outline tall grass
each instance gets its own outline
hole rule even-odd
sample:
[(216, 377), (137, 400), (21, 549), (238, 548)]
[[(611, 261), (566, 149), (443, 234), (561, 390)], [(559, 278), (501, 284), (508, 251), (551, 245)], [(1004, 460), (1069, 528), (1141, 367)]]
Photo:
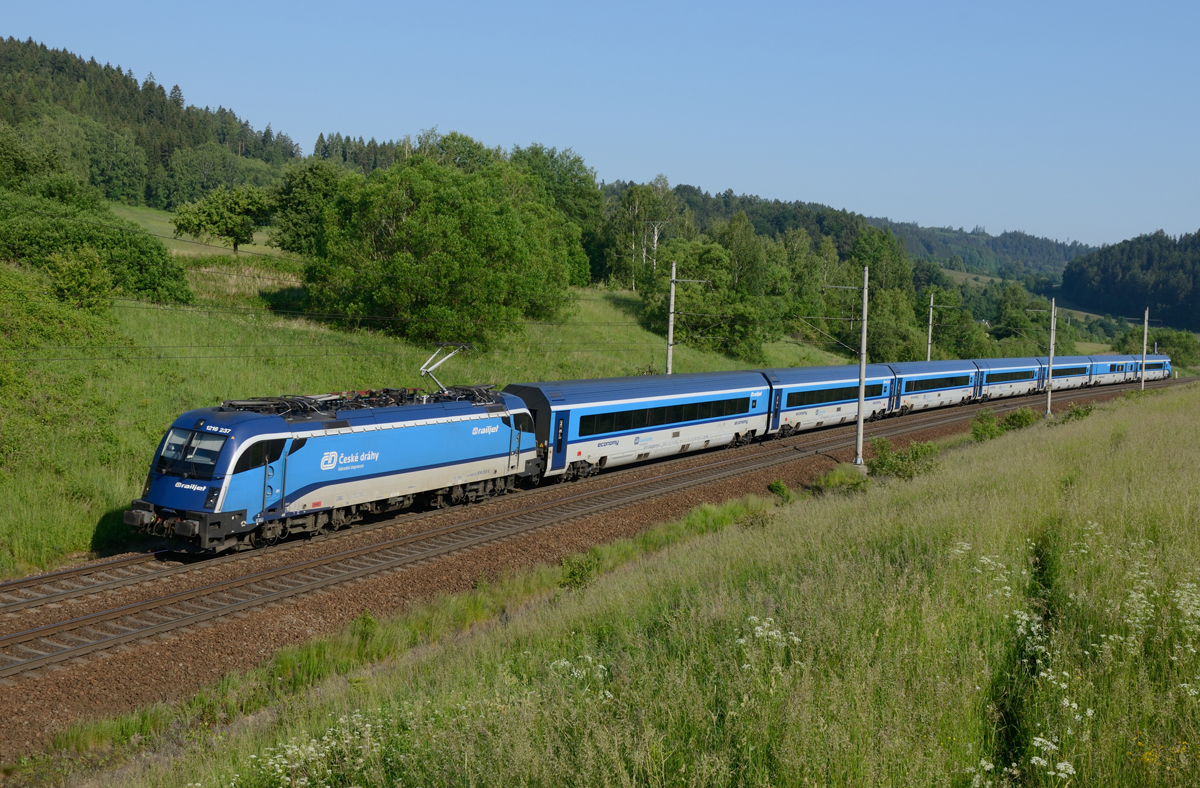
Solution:
[(1051, 429), (1038, 426), (960, 453), (927, 476), (870, 487), (865, 494), (805, 500), (761, 527), (720, 531), (627, 565), (460, 642), (431, 647), (280, 710), (276, 718), (144, 775), (147, 782), (240, 784), (468, 784), (477, 785), (1014, 784), (1193, 785), (1200, 777), (1192, 754), (1200, 713), (1196, 658), (1200, 495), (1193, 476), (1200, 445), (1200, 391), (1191, 388), (1099, 409), (1091, 418)]
[(481, 578), (472, 591), (440, 596), (380, 622), (367, 611), (336, 636), (281, 649), (263, 666), (246, 672), (227, 675), (220, 682), (175, 706), (159, 705), (110, 719), (79, 721), (55, 735), (54, 749), (87, 752), (163, 735), (178, 737), (178, 731), (202, 730), (229, 722), (305, 691), (334, 676), (347, 675), (373, 663), (402, 655), (415, 647), (436, 644), (481, 623), (517, 614), (526, 604), (563, 591), (578, 591), (589, 585), (593, 579), (637, 559), (698, 536), (717, 532), (732, 525), (766, 522), (773, 504), (753, 496), (716, 505), (704, 504), (677, 520), (663, 523), (633, 537), (595, 546), (586, 552), (565, 557), (559, 566), (543, 564), (513, 572), (504, 572), (492, 580)]

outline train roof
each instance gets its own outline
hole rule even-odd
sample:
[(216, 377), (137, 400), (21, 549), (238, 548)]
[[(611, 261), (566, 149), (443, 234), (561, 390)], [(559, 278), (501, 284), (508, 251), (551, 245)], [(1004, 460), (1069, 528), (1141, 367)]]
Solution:
[(662, 375), (655, 375), (544, 382), (517, 383), (507, 386), (504, 391), (521, 397), (528, 402), (532, 399), (546, 401), (551, 408), (566, 408), (616, 400), (632, 400), (763, 388), (767, 387), (767, 379), (759, 371), (732, 371)]
[(973, 362), (982, 370), (989, 371), (995, 370), (1018, 369), (1036, 368), (1042, 366), (1043, 362), (1039, 359), (1035, 357), (1017, 357), (1015, 358), (1001, 358), (977, 359)]
[(977, 368), (974, 361), (968, 360), (953, 360), (949, 361), (911, 362), (892, 363), (887, 365), (899, 376), (906, 377), (916, 375), (958, 373), (974, 373)]
[[(784, 385), (797, 385), (821, 383), (857, 382), (859, 374), (858, 365), (848, 365), (774, 368), (760, 371), (771, 381)], [(891, 378), (893, 374), (890, 368), (883, 364), (867, 364), (866, 371), (866, 379)]]
[(448, 411), (484, 407), (504, 408), (506, 404), (516, 404), (512, 397), (492, 390), (489, 386), (459, 386), (432, 393), (421, 392), (415, 389), (386, 389), (317, 395), (287, 395), (225, 401), (216, 411), (230, 413), (247, 413), (280, 417), (289, 424), (298, 424), (336, 420), (389, 422), (432, 417)]
[[(1092, 363), (1092, 358), (1087, 356), (1075, 355), (1069, 356), (1055, 356), (1054, 361), (1054, 367), (1058, 368), (1066, 366), (1089, 365)], [(1039, 357), (1039, 361), (1044, 365), (1049, 363), (1048, 357)]]
[[(487, 397), (472, 399), (452, 399), (445, 396), (424, 396), (415, 401), (393, 400), (388, 405), (385, 398), (357, 395), (352, 399), (339, 395), (327, 395), (319, 397), (280, 397), (225, 402), (222, 406), (190, 410), (181, 415), (172, 423), (172, 427), (201, 430), (242, 440), (265, 434), (305, 433), (318, 430), (404, 422), (467, 414), (471, 411), (493, 413), (508, 410), (525, 410), (525, 404), (517, 397), (499, 392), (489, 392)], [(337, 407), (350, 403), (359, 407)]]

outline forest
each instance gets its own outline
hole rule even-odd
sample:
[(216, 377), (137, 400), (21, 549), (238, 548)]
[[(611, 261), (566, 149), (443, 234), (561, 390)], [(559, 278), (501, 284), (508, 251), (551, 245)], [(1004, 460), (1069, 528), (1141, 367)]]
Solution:
[[(166, 302), (191, 298), (181, 268), (159, 241), (116, 217), (108, 207), (114, 201), (170, 209), (176, 234), (237, 248), (265, 230), (272, 244), (305, 264), (301, 308), (343, 325), (371, 325), (415, 341), (467, 341), (486, 346), (521, 331), (526, 320), (560, 320), (571, 308), (575, 287), (587, 285), (636, 291), (643, 324), (665, 335), (670, 265), (677, 264), (679, 285), (677, 340), (756, 363), (764, 344), (787, 337), (849, 355), (857, 351), (858, 296), (846, 288), (860, 284), (864, 265), (871, 269), (869, 358), (882, 361), (924, 359), (928, 302), (936, 304), (932, 351), (935, 358), (1042, 354), (1048, 341), (1047, 301), (1017, 281), (1023, 275), (1045, 282), (1115, 253), (1010, 232), (999, 236), (894, 223), (814, 203), (789, 202), (670, 184), (662, 174), (649, 183), (601, 182), (579, 153), (534, 143), (506, 148), (435, 128), (386, 142), (322, 133), (309, 157), (284, 133), (255, 130), (231, 110), (187, 106), (178, 85), (168, 91), (150, 76), (140, 82), (127, 70), (12, 38), (0, 42), (0, 258), (46, 269), (67, 298), (104, 288)], [(1076, 339), (1119, 343), (1129, 330), (1123, 321), (1092, 320), (1059, 326), (1058, 353), (1072, 353)], [(1098, 303), (1119, 264), (1089, 264), (1106, 273), (1085, 278), (1073, 272), (1066, 287), (1081, 304)], [(955, 284), (942, 267), (1000, 272), (1010, 281)], [(1162, 271), (1195, 271), (1179, 262), (1138, 274), (1147, 284)], [(1173, 308), (1195, 312), (1194, 299)]]
[(1072, 260), (1091, 251), (1093, 247), (1077, 242), (1063, 242), (1034, 236), (1018, 231), (1006, 231), (997, 236), (990, 236), (983, 227), (978, 226), (970, 230), (919, 226), (915, 223), (894, 222), (887, 219), (869, 218), (869, 223), (890, 231), (903, 238), (909, 251), (914, 257), (936, 261), (946, 268), (974, 273), (980, 273), (1020, 280), (1030, 279), (1032, 284), (1049, 283), (1057, 284), (1066, 265)]
[(276, 181), (284, 163), (300, 158), (300, 147), (287, 136), (267, 128), (259, 132), (229, 109), (188, 106), (178, 84), (168, 89), (156, 82), (151, 72), (140, 84), (131, 71), (30, 41), (21, 42), (11, 38), (0, 39), (0, 119), (24, 137), (52, 150), (63, 169), (95, 189), (106, 199), (170, 209), (197, 199), (218, 186), (263, 185)]
[(1173, 237), (1160, 230), (1096, 250), (1071, 262), (1063, 274), (1063, 294), (1077, 302), (1093, 306), (1099, 311), (1136, 317), (1148, 306), (1153, 316), (1172, 326), (1200, 330), (1200, 232)]

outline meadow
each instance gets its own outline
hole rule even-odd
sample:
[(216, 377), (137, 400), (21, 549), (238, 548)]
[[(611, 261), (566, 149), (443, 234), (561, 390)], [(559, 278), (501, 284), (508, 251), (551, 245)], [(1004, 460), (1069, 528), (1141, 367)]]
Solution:
[[(344, 329), (286, 313), (299, 281), (299, 270), (289, 260), (248, 256), (211, 255), (184, 258), (197, 303), (187, 306), (163, 306), (120, 298), (98, 314), (72, 309), (57, 301), (40, 272), (0, 265), (0, 578), (50, 568), (70, 559), (135, 547), (122, 520), (122, 512), (140, 492), (153, 452), (170, 422), (182, 412), (236, 398), (391, 387), (433, 387), (417, 373), (432, 349), (389, 338), (374, 325)], [(522, 334), (489, 351), (463, 353), (439, 369), (438, 376), (447, 385), (611, 376), (663, 371), (666, 341), (638, 325), (636, 293), (590, 289), (577, 291), (577, 305), (566, 322), (526, 324)], [(778, 342), (765, 349), (770, 366), (846, 363), (843, 358), (792, 342)], [(674, 361), (678, 372), (745, 368), (744, 361), (677, 346)]]
[[(533, 572), (505, 580), (504, 622), (451, 637), (454, 619), (464, 626), (481, 619), (491, 586), (377, 623), (363, 619), (340, 636), (278, 654), (257, 680), (268, 685), (340, 661), (322, 680), (245, 721), (194, 727), (175, 757), (141, 759), (118, 776), (122, 784), (189, 785), (927, 785), (1186, 785), (1200, 778), (1193, 747), (1200, 722), (1200, 493), (1193, 478), (1200, 439), (1200, 388), (1128, 397), (1062, 423), (1045, 423), (944, 452), (937, 468), (910, 481), (873, 481), (863, 493), (815, 496), (765, 510), (751, 502), (713, 526), (714, 517), (676, 527), (676, 538), (615, 554), (602, 548), (564, 563), (555, 592)], [(103, 733), (156, 730), (150, 714), (79, 729), (59, 741), (77, 746)], [(226, 700), (233, 699), (254, 680), (226, 679)], [(564, 583), (584, 560), (592, 570)]]
[(992, 282), (998, 282), (1003, 281), (1000, 277), (996, 277), (983, 274), (970, 273), (946, 268), (940, 270), (952, 281), (958, 284), (966, 283), (970, 283), (978, 286)]
[[(214, 252), (214, 244), (199, 242), (186, 236), (176, 238), (171, 220), (173, 213), (145, 206), (134, 206), (118, 202), (108, 202), (109, 206), (116, 215), (137, 223), (147, 232), (158, 237), (172, 254), (187, 256), (200, 256), (209, 255)], [(268, 235), (264, 230), (255, 233), (253, 243), (244, 245), (239, 248), (252, 257), (288, 257), (275, 247), (267, 245)]]

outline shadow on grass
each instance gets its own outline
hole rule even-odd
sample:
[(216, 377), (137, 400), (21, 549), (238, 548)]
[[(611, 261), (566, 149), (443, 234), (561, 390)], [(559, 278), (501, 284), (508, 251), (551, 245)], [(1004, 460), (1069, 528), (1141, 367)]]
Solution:
[(640, 325), (645, 326), (642, 314), (642, 302), (640, 297), (631, 293), (615, 292), (603, 293), (602, 298), (612, 306), (625, 314), (630, 316), (636, 319)]
[(162, 549), (167, 541), (161, 538), (132, 533), (122, 518), (127, 507), (122, 507), (107, 512), (99, 518), (93, 532), (89, 548), (91, 553), (100, 558), (120, 553), (135, 551), (148, 551)]
[[(294, 286), (275, 289), (264, 289), (259, 291), (259, 296), (268, 306), (271, 311), (282, 312), (300, 312), (307, 311), (308, 305), (307, 292), (303, 286)], [(312, 318), (324, 322), (332, 322), (334, 321)]]

